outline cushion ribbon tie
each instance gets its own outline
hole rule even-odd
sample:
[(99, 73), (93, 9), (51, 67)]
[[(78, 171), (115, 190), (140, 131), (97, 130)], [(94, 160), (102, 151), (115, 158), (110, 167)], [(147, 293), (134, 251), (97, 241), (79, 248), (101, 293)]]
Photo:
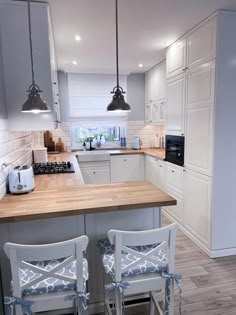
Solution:
[(22, 311), (23, 313), (28, 315), (32, 315), (31, 306), (35, 303), (31, 301), (19, 298), (13, 297), (4, 297), (4, 303), (6, 306), (7, 311), (7, 315), (13, 315), (14, 313), (15, 305), (21, 305), (22, 307)]
[(182, 275), (174, 273), (169, 273), (164, 271), (164, 272), (161, 273), (161, 276), (166, 279), (166, 283), (165, 302), (165, 310), (164, 314), (167, 315), (169, 315), (170, 296), (170, 290), (171, 282), (175, 282), (179, 291), (179, 314), (181, 315), (182, 313), (182, 288), (181, 283)]
[(76, 304), (77, 305), (79, 305), (80, 302), (83, 307), (84, 313), (87, 314), (88, 308), (88, 302), (90, 294), (90, 293), (83, 292), (79, 292), (77, 293), (72, 295), (68, 295), (66, 298), (66, 300), (74, 300), (74, 313), (77, 314)]
[(112, 314), (115, 315), (115, 306), (114, 308), (115, 302), (115, 293), (117, 289), (120, 292), (122, 301), (122, 314), (125, 314), (124, 301), (124, 290), (128, 288), (129, 287), (129, 283), (127, 282), (113, 282), (106, 285), (105, 286), (105, 290), (113, 293), (112, 300), (113, 305)]

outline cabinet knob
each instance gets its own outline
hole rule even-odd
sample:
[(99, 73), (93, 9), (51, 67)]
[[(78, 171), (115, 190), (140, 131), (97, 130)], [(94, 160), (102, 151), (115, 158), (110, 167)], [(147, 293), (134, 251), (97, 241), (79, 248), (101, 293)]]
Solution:
[(174, 173), (174, 170), (170, 171), (173, 173)]
[(55, 102), (53, 103), (57, 105), (58, 103), (59, 102)]
[(128, 160), (124, 159), (124, 163), (125, 162)]
[(183, 172), (186, 172), (185, 168), (184, 170), (183, 168)]
[(54, 85), (58, 84), (56, 83), (58, 82), (53, 82)]
[(162, 165), (158, 166), (161, 168), (162, 168)]
[(181, 135), (182, 136), (184, 136), (183, 132)]
[(95, 170), (93, 173), (94, 174), (96, 174)]

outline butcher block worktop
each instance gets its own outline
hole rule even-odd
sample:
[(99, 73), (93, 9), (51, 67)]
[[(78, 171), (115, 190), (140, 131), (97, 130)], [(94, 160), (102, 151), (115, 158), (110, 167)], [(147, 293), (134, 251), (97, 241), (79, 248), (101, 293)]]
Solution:
[(67, 174), (61, 174), (41, 175), (35, 176), (36, 187), (35, 191), (29, 194), (17, 195), (6, 195), (0, 202), (0, 223), (4, 223), (56, 217), (93, 213), (117, 211), (142, 208), (158, 207), (172, 205), (176, 205), (176, 200), (147, 181), (116, 183), (101, 185), (85, 185), (74, 153), (64, 153), (56, 155), (49, 155), (49, 161), (71, 161), (74, 165), (75, 169), (75, 173)]

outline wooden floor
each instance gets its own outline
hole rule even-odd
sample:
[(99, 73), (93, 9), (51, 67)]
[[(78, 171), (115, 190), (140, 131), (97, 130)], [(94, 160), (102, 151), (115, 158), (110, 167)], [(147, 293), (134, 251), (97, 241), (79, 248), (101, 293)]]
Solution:
[[(236, 315), (236, 256), (227, 257), (223, 258), (211, 259), (205, 254), (190, 240), (182, 233), (179, 230), (177, 238), (176, 259), (176, 272), (182, 274), (183, 278), (182, 285), (183, 289), (182, 300), (182, 315)], [(126, 315), (145, 315), (149, 314), (147, 305), (136, 308), (131, 308), (127, 310)], [(167, 219), (163, 218), (162, 224), (165, 225), (169, 223)], [(179, 314), (177, 307), (174, 314)], [(176, 303), (177, 301), (177, 294), (176, 296)]]

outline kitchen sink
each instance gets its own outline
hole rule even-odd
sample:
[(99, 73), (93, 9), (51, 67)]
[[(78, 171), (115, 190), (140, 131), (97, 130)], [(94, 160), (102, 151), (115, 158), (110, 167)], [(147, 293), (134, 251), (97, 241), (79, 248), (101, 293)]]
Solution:
[(110, 160), (110, 154), (106, 151), (83, 151), (81, 152), (77, 152), (76, 156), (79, 163), (80, 162), (84, 162), (99, 161), (106, 161)]

